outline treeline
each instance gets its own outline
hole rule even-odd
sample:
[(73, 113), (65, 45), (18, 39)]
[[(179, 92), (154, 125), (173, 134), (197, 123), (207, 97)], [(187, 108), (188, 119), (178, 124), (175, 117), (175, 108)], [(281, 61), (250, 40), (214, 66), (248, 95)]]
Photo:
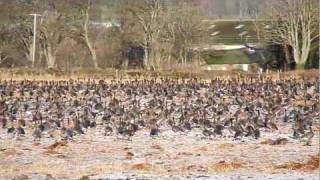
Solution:
[[(23, 66), (37, 68), (87, 68), (127, 67), (127, 59), (126, 52), (128, 48), (139, 47), (143, 49), (143, 67), (158, 69), (174, 64), (184, 64), (201, 60), (198, 56), (190, 55), (194, 46), (200, 44), (206, 40), (207, 30), (198, 6), (194, 1), (177, 1), (168, 5), (167, 1), (161, 0), (120, 0), (103, 3), (104, 9), (100, 7), (102, 1), (86, 0), (11, 0), (9, 1), (0, 1), (1, 15), (0, 40), (0, 66), (11, 67)], [(37, 23), (36, 44), (35, 58), (33, 58), (33, 52), (34, 20), (30, 13), (40, 13)], [(103, 15), (104, 22), (99, 21)]]
[[(200, 49), (214, 43), (215, 26), (214, 21), (203, 21), (209, 17), (203, 13), (214, 12), (212, 2), (216, 3), (217, 7), (224, 6), (226, 10), (221, 9), (221, 15), (229, 9), (231, 0), (225, 1), (171, 0), (13, 0), (0, 1), (0, 67), (8, 67), (57, 68), (61, 69), (86, 68), (126, 68), (129, 64), (128, 59), (140, 61), (142, 66), (147, 69), (164, 69), (184, 65), (198, 65), (203, 62)], [(257, 1), (241, 0), (236, 3), (232, 11), (236, 12), (237, 8), (240, 15), (249, 16), (253, 19), (254, 29), (259, 40), (258, 46), (264, 48), (269, 44), (281, 46), (285, 54), (284, 60), (286, 65), (294, 61), (300, 67), (305, 66), (310, 56), (315, 57), (319, 46), (319, 2), (315, 0), (268, 0), (261, 4)], [(30, 13), (36, 13), (40, 15), (37, 22), (36, 44), (33, 48), (34, 27), (34, 20)], [(244, 34), (246, 39), (251, 37)]]

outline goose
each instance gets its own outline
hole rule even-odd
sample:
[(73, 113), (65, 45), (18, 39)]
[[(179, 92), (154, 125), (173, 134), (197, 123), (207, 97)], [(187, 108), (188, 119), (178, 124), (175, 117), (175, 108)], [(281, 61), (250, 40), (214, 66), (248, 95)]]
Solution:
[(113, 130), (111, 126), (109, 125), (107, 125), (104, 130), (104, 136), (111, 136), (113, 132)]
[(309, 132), (305, 133), (301, 138), (306, 138), (306, 144), (304, 145), (308, 146), (311, 146), (311, 142), (313, 137), (314, 137), (314, 133), (312, 129), (312, 126), (309, 126)]
[(70, 128), (62, 127), (61, 132), (61, 136), (62, 140), (69, 141), (67, 140), (71, 140), (72, 142), (74, 134), (74, 133), (72, 128)]
[(7, 133), (10, 134), (15, 132), (15, 128), (12, 126), (8, 128), (7, 129)]
[(210, 137), (214, 135), (214, 132), (205, 127), (202, 132), (202, 134), (206, 137)]
[(152, 127), (149, 134), (151, 137), (158, 136), (160, 132), (160, 130), (155, 126), (156, 127)]
[(36, 127), (33, 132), (32, 135), (34, 139), (34, 141), (42, 139), (41, 138), (42, 134), (42, 130), (38, 127)]
[(7, 124), (7, 120), (5, 116), (0, 116), (0, 120), (1, 126), (4, 130), (5, 129)]
[(25, 130), (19, 125), (16, 130), (16, 132), (18, 136), (23, 135), (25, 135)]

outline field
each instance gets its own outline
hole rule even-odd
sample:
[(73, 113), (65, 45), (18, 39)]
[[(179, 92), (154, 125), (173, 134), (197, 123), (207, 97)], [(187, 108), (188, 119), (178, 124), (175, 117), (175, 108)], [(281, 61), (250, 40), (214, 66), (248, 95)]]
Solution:
[[(62, 143), (57, 139), (43, 139), (39, 143), (23, 137), (19, 140), (8, 139), (1, 132), (0, 159), (0, 179), (8, 179), (24, 175), (34, 179), (45, 179), (50, 176), (60, 179), (78, 179), (84, 176), (88, 176), (92, 179), (124, 179), (128, 178), (153, 179), (257, 179), (265, 179), (269, 178), (278, 179), (319, 179), (319, 130), (311, 146), (304, 146), (302, 142), (288, 139), (289, 129), (285, 129), (277, 133), (266, 132), (258, 142), (248, 139), (240, 141), (219, 138), (207, 139), (201, 138), (201, 133), (196, 131), (186, 135), (182, 133), (163, 132), (161, 136), (156, 138), (150, 138), (147, 131), (141, 131), (133, 137), (132, 141), (119, 140), (114, 137), (106, 137), (100, 135), (99, 130), (90, 130), (83, 136), (77, 138), (72, 142)], [(265, 140), (281, 138), (288, 138), (287, 142), (277, 145), (264, 144)]]
[[(239, 72), (179, 72), (174, 74), (169, 72), (156, 72), (150, 73), (135, 71), (120, 72), (116, 71), (100, 72), (84, 74), (80, 77), (77, 73), (60, 75), (56, 72), (36, 75), (30, 73), (22, 74), (17, 70), (9, 72), (4, 71), (0, 83), (0, 124), (4, 125), (3, 117), (12, 118), (0, 131), (0, 180), (47, 179), (168, 179), (285, 179), (319, 179), (319, 138), (320, 126), (317, 85), (317, 71), (261, 74), (262, 75)], [(293, 137), (297, 120), (297, 109), (303, 112), (303, 130), (301, 138)], [(41, 130), (41, 136), (35, 136), (39, 119), (35, 118), (37, 112), (42, 112), (41, 122), (51, 125), (45, 130)], [(10, 133), (8, 129), (21, 127), (18, 119), (25, 119), (24, 133)], [(84, 126), (86, 111), (83, 107), (90, 107), (89, 120), (95, 124), (89, 128)], [(253, 116), (258, 118), (257, 122), (254, 121), (254, 128), (259, 131), (259, 136), (254, 135), (248, 130)], [(41, 80), (67, 80), (71, 77), (77, 81), (65, 81), (52, 86)], [(245, 127), (239, 137), (235, 128), (242, 125), (231, 123), (233, 118)], [(73, 135), (64, 138), (64, 127), (74, 131)], [(79, 133), (76, 125), (79, 117), (83, 133)], [(310, 139), (303, 138), (311, 128), (313, 133)], [(141, 115), (131, 117), (131, 112), (139, 109)], [(156, 127), (160, 132), (156, 135), (151, 135), (151, 130)], [(106, 135), (106, 129), (109, 125), (113, 131), (110, 135)], [(139, 129), (131, 131), (130, 127), (139, 123)], [(221, 133), (215, 131), (218, 125), (224, 126)], [(106, 81), (91, 82), (96, 76)], [(2, 103), (11, 105), (2, 112)], [(217, 80), (217, 78), (233, 80), (228, 82)], [(161, 77), (171, 78), (175, 80), (164, 81)], [(133, 95), (131, 88), (136, 88), (137, 94)], [(101, 110), (95, 109), (100, 100)], [(190, 129), (184, 126), (187, 121), (191, 125)], [(256, 94), (264, 90), (272, 93)], [(63, 118), (56, 118), (61, 110)], [(17, 112), (13, 112), (12, 107), (17, 107)], [(145, 124), (140, 126), (139, 118)], [(260, 98), (264, 104), (259, 106)], [(114, 78), (124, 83), (113, 81)], [(235, 82), (242, 82), (233, 87)], [(58, 122), (62, 125), (52, 126)], [(268, 117), (272, 120), (261, 120)], [(30, 81), (20, 81), (24, 79), (30, 79)], [(106, 114), (111, 116), (105, 120)], [(252, 112), (248, 109), (253, 105)], [(266, 81), (271, 78), (276, 81)], [(19, 90), (24, 88), (24, 94)], [(198, 78), (203, 81), (197, 80), (190, 78)], [(219, 110), (222, 106), (226, 110)], [(139, 83), (135, 78), (141, 79)], [(206, 135), (212, 130), (212, 134)], [(138, 102), (137, 108), (134, 103)], [(25, 108), (24, 104), (30, 106)], [(251, 86), (246, 86), (244, 82)]]

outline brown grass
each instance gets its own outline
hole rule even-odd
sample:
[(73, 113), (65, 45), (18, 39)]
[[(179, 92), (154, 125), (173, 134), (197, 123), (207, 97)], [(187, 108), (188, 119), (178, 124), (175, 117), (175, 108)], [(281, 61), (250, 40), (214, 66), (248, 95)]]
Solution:
[(133, 165), (129, 168), (133, 170), (144, 171), (150, 171), (152, 167), (152, 165), (148, 163), (138, 163)]
[(310, 101), (306, 101), (305, 103), (305, 100), (298, 100), (293, 103), (295, 106), (309, 107), (313, 105), (314, 104)]
[(180, 171), (185, 172), (193, 171), (197, 169), (197, 166), (195, 165), (185, 165), (181, 167), (180, 170)]
[(268, 139), (264, 141), (263, 140), (260, 144), (275, 145), (284, 145), (288, 143), (288, 139), (284, 138), (279, 138), (275, 140)]
[(217, 147), (220, 149), (230, 149), (234, 147), (236, 145), (229, 143), (222, 143)]
[(19, 176), (15, 176), (15, 177), (11, 179), (13, 180), (26, 180), (30, 178), (26, 175), (20, 175)]
[(204, 152), (208, 151), (208, 147), (204, 146), (200, 148), (199, 147), (198, 151), (204, 151)]
[(131, 152), (127, 152), (126, 155), (126, 159), (128, 160), (132, 160), (134, 156), (135, 155)]
[(3, 152), (4, 156), (13, 156), (17, 154), (17, 151), (14, 149), (6, 149), (3, 151), (4, 153)]
[(128, 147), (125, 147), (122, 149), (126, 150), (130, 150), (132, 148)]
[(156, 144), (154, 145), (152, 145), (151, 148), (161, 150), (159, 151), (163, 151), (163, 149), (160, 145)]
[(48, 150), (44, 151), (44, 154), (49, 155), (62, 154), (58, 152), (58, 149), (62, 147), (66, 147), (67, 145), (67, 143), (65, 142), (56, 142), (51, 145), (45, 148), (46, 149)]
[(314, 132), (315, 131), (320, 132), (320, 126), (315, 126)]
[(274, 167), (277, 169), (287, 169), (292, 170), (309, 171), (313, 171), (319, 169), (320, 166), (319, 161), (319, 155), (315, 155), (317, 156), (311, 156), (311, 158), (305, 163), (293, 162), (289, 162), (285, 164), (278, 166)]
[(244, 163), (240, 161), (231, 161), (233, 162), (220, 161), (220, 162), (214, 164), (210, 167), (215, 171), (218, 172), (224, 172), (233, 171), (240, 168), (244, 167)]
[(50, 149), (51, 150), (47, 150), (43, 152), (45, 155), (51, 155), (60, 154), (60, 153), (54, 150)]
[[(52, 70), (45, 70), (20, 68), (14, 69), (0, 69), (1, 79), (10, 79), (21, 80), (25, 79), (46, 80), (58, 80), (79, 79), (83, 80), (90, 79), (133, 79), (140, 78), (147, 79), (159, 77), (165, 77), (177, 79), (186, 79), (195, 78), (208, 79), (208, 80), (217, 78), (226, 79), (241, 77), (256, 77), (260, 76), (255, 73), (251, 73), (238, 71), (204, 71), (191, 66), (189, 67), (184, 67), (176, 69), (168, 70), (157, 71), (133, 70), (99, 69), (101, 70), (89, 69), (75, 69), (71, 71)], [(280, 78), (285, 79), (295, 78), (300, 79), (304, 77), (306, 79), (313, 79), (318, 76), (319, 71), (315, 70), (308, 70), (304, 71), (293, 71), (282, 73), (280, 73)], [(274, 80), (278, 79), (278, 72), (272, 72), (268, 74), (262, 74), (261, 76), (265, 78), (271, 78)]]
[(39, 146), (41, 144), (37, 142), (36, 142), (31, 145), (35, 146)]
[(65, 142), (56, 142), (54, 143), (46, 148), (46, 149), (50, 150), (54, 150), (54, 149), (62, 147), (66, 147), (67, 145), (67, 143)]

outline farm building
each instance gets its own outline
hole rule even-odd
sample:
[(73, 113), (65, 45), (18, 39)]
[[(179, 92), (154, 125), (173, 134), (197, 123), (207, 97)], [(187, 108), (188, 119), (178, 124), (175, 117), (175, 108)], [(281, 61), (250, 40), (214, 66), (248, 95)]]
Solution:
[(208, 70), (223, 70), (238, 69), (248, 71), (248, 66), (253, 63), (259, 62), (259, 60), (250, 58), (249, 54), (254, 52), (244, 44), (250, 43), (250, 46), (255, 47), (258, 43), (258, 39), (257, 34), (254, 27), (254, 22), (249, 20), (245, 21), (217, 20), (219, 21), (213, 21), (209, 27), (211, 45), (204, 46), (200, 48), (202, 53), (202, 57), (207, 64), (203, 69)]
[[(246, 71), (251, 64), (258, 64), (264, 71), (268, 68), (293, 69), (295, 68), (295, 64), (291, 48), (289, 46), (289, 58), (288, 62), (284, 61), (286, 59), (284, 47), (274, 44), (265, 44), (259, 43), (259, 39), (263, 39), (261, 33), (257, 33), (258, 24), (253, 20), (218, 20), (210, 22), (211, 26), (209, 28), (211, 35), (211, 40), (210, 38), (211, 45), (201, 47), (202, 57), (207, 64), (203, 69), (210, 70), (238, 69)], [(306, 66), (315, 67), (319, 67), (319, 63), (318, 59), (319, 55), (319, 46), (315, 46), (312, 50), (309, 56), (309, 59)], [(230, 64), (234, 65), (231, 68)]]

